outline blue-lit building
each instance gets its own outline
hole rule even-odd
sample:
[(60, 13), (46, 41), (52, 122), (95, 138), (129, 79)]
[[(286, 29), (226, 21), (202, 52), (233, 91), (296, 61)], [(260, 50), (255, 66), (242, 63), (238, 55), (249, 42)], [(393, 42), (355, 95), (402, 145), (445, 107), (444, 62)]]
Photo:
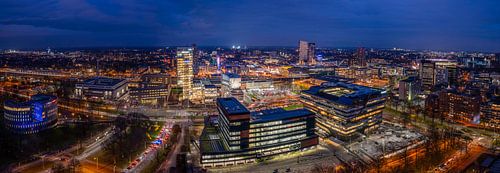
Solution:
[(57, 97), (49, 95), (38, 94), (31, 97), (30, 101), (24, 102), (18, 102), (10, 100), (5, 101), (4, 106), (4, 121), (8, 129), (15, 133), (22, 134), (33, 134), (46, 129), (54, 127), (57, 125)]
[(315, 133), (315, 114), (305, 109), (301, 109), (289, 111), (282, 109), (273, 109), (255, 112), (251, 112), (236, 99), (232, 98), (219, 98), (216, 102), (219, 112), (219, 116), (207, 120), (202, 134), (200, 140), (201, 165), (204, 167), (212, 167), (236, 165), (255, 162), (259, 159), (265, 159), (277, 155), (297, 151), (301, 151), (315, 147), (318, 143), (318, 137)]

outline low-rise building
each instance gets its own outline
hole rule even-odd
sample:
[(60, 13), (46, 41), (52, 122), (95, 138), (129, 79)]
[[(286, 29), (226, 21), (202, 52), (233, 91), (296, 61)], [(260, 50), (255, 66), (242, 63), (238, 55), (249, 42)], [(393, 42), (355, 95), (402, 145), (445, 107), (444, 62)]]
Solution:
[(32, 96), (30, 100), (26, 102), (19, 102), (8, 100), (4, 103), (4, 122), (7, 128), (11, 131), (18, 134), (33, 134), (56, 126), (58, 121), (57, 112), (58, 112), (57, 105), (57, 97), (49, 95), (38, 94), (33, 96)]
[(158, 85), (160, 86), (154, 86), (138, 88), (134, 88), (130, 90), (130, 99), (133, 103), (151, 105), (162, 105), (166, 100), (169, 94), (169, 92), (167, 86), (163, 85)]
[(76, 84), (75, 89), (75, 93), (77, 97), (88, 100), (99, 100), (114, 101), (124, 99), (128, 99), (128, 83), (126, 79), (119, 79), (103, 77), (96, 77), (86, 80), (82, 83)]

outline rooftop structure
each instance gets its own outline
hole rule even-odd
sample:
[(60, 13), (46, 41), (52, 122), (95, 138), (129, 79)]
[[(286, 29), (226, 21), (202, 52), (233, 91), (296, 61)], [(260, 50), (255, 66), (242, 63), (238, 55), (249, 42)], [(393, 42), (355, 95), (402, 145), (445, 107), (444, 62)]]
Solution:
[(386, 95), (384, 91), (354, 84), (341, 82), (328, 82), (318, 86), (314, 86), (309, 89), (302, 92), (300, 98), (306, 108), (314, 112), (318, 115), (317, 120), (318, 134), (324, 136), (332, 136), (345, 140), (351, 139), (357, 135), (357, 131), (363, 133), (368, 130), (376, 128), (382, 120), (381, 117)]

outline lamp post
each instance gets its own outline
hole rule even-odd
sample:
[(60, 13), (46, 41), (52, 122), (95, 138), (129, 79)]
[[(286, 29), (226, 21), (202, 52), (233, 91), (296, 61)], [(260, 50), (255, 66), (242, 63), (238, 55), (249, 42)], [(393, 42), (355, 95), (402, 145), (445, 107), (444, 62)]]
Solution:
[(99, 166), (98, 157), (93, 158), (95, 159), (97, 163), (96, 166), (96, 170), (100, 169), (98, 168)]

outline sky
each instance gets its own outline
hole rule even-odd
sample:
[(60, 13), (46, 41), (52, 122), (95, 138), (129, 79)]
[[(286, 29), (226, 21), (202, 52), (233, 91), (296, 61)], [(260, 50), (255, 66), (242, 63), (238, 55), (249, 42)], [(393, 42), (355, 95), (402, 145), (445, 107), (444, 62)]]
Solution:
[(455, 50), (500, 52), (500, 0), (249, 0), (245, 1), (233, 0), (89, 0), (1, 0), (0, 5), (0, 49), (12, 49), (74, 47), (119, 47), (152, 46), (177, 46), (195, 44), (202, 46), (229, 46), (233, 45), (260, 46), (297, 46), (300, 39), (315, 42), (318, 47), (345, 47), (398, 48), (444, 50)]

